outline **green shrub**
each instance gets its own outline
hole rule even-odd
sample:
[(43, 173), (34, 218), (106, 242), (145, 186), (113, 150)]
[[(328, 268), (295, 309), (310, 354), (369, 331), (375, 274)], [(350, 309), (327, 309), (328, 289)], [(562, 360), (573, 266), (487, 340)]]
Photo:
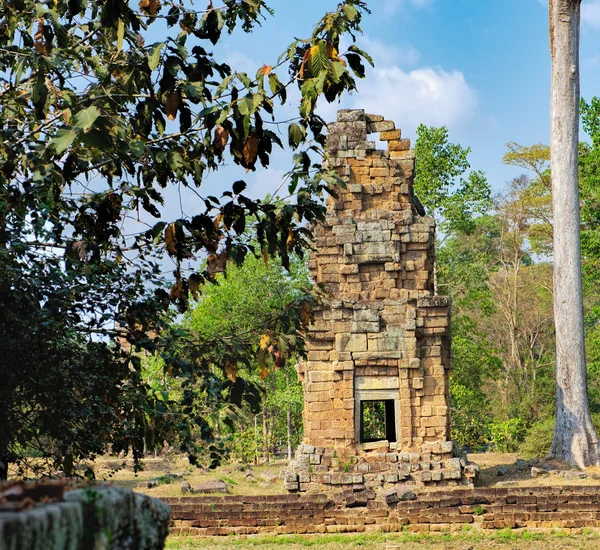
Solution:
[(254, 463), (255, 459), (258, 455), (262, 439), (262, 433), (257, 432), (252, 426), (241, 431), (236, 432), (232, 435), (231, 456), (236, 459), (246, 464)]
[(478, 392), (468, 388), (464, 385), (452, 382), (451, 385), (451, 402), (452, 406), (451, 425), (451, 432), (452, 440), (455, 441), (460, 448), (467, 448), (475, 452), (479, 451), (484, 449), (489, 439), (489, 413), (485, 399)]
[(553, 438), (555, 421), (555, 417), (549, 417), (538, 422), (532, 425), (528, 431), (526, 437), (519, 447), (520, 453), (526, 458), (543, 458), (548, 456)]
[(490, 439), (491, 446), (498, 452), (514, 452), (518, 449), (519, 445), (526, 433), (526, 428), (524, 422), (518, 418), (511, 418), (506, 420), (492, 422), (489, 427)]

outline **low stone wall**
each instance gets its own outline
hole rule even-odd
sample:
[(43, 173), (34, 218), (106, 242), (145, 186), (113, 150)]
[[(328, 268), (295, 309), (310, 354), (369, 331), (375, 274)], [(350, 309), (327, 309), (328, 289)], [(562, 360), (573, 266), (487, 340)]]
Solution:
[(103, 549), (162, 550), (169, 530), (170, 507), (162, 501), (125, 489), (109, 487), (99, 487), (90, 491), (76, 490), (65, 493), (63, 502), (39, 505), (27, 510), (15, 512), (0, 512), (0, 550), (97, 550)]
[(224, 535), (329, 533), (378, 531), (395, 532), (407, 529), (411, 531), (441, 531), (457, 529), (466, 524), (485, 529), (518, 528), (567, 528), (600, 527), (600, 486), (567, 487), (496, 488), (441, 490), (419, 495), (413, 500), (388, 504), (381, 498), (375, 498), (374, 490), (355, 493), (348, 491), (333, 496), (322, 494), (297, 494), (257, 497), (232, 496), (164, 499), (172, 508), (172, 534), (205, 536)]

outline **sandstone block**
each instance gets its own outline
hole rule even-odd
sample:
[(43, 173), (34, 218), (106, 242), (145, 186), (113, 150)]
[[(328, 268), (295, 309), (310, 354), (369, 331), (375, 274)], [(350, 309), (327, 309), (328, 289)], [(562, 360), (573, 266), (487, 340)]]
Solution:
[(335, 339), (335, 345), (337, 351), (344, 352), (359, 352), (367, 350), (367, 338), (366, 334), (336, 334)]
[(364, 110), (354, 109), (344, 109), (338, 111), (337, 116), (337, 122), (355, 122), (365, 120), (365, 114)]
[(391, 131), (395, 129), (395, 125), (393, 121), (382, 120), (382, 121), (367, 123), (367, 133), (375, 133)]
[(382, 141), (386, 141), (395, 140), (401, 139), (401, 130), (399, 129), (394, 129), (396, 130), (385, 131), (381, 132), (380, 135), (379, 139)]
[(390, 156), (392, 159), (407, 160), (413, 161), (417, 158), (416, 157), (414, 150), (410, 150), (406, 151), (390, 151)]
[(388, 142), (388, 147), (389, 151), (406, 151), (410, 150), (411, 143), (409, 139), (399, 139), (397, 140), (392, 140)]
[(212, 482), (208, 482), (194, 486), (193, 492), (198, 493), (227, 493), (227, 486), (225, 482), (221, 480)]

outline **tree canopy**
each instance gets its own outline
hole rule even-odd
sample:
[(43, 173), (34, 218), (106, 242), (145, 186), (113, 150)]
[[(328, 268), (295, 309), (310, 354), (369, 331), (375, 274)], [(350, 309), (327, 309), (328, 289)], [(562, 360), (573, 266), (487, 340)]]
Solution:
[[(225, 0), (200, 9), (186, 2), (163, 3), (141, 0), (138, 6), (121, 0), (34, 2), (30, 0), (4, 1), (0, 25), (0, 252), (2, 256), (2, 332), (12, 336), (4, 340), (0, 377), (9, 381), (2, 389), (7, 404), (0, 434), (0, 461), (5, 463), (36, 452), (56, 458), (57, 465), (111, 446), (116, 450), (132, 447), (139, 457), (147, 432), (166, 426), (149, 420), (148, 412), (157, 410), (140, 375), (139, 350), (155, 351), (162, 347), (172, 305), (185, 312), (189, 300), (231, 260), (240, 264), (249, 253), (265, 259), (276, 254), (287, 267), (291, 253), (301, 254), (311, 236), (306, 224), (324, 217), (323, 197), (339, 182), (333, 171), (323, 167), (324, 122), (314, 112), (320, 98), (331, 102), (355, 88), (355, 78), (364, 76), (363, 61), (371, 58), (352, 44), (345, 52), (340, 49), (344, 36), (352, 43), (367, 7), (361, 0), (346, 0), (320, 20), (306, 40), (294, 40), (279, 58), (272, 59), (255, 74), (234, 71), (211, 51), (232, 32), (250, 32), (273, 13), (263, 0)], [(287, 189), (297, 200), (286, 205), (248, 198), (243, 173), (269, 164), (274, 147), (289, 147), (293, 152)], [(165, 196), (184, 187), (197, 196), (196, 215), (163, 218)], [(227, 161), (241, 167), (242, 177), (222, 186), (222, 197), (205, 194), (202, 184)], [(288, 128), (288, 143), (283, 145), (274, 129), (288, 93), (295, 86), (302, 100)], [(213, 360), (206, 345), (193, 365), (176, 360), (168, 367), (197, 379)], [(76, 431), (85, 429), (77, 409), (86, 402), (89, 421), (105, 409), (109, 418), (96, 417), (98, 428), (84, 445), (78, 445)], [(29, 408), (50, 416), (65, 429), (58, 434), (32, 419)], [(45, 436), (57, 441), (58, 452), (50, 452), (51, 445), (37, 443)], [(75, 369), (82, 383), (67, 392)], [(190, 394), (183, 392), (186, 412), (193, 413)], [(238, 358), (253, 351), (241, 344), (236, 349)], [(91, 394), (105, 396), (101, 407), (90, 400)], [(53, 361), (43, 351), (57, 348), (58, 357)], [(254, 242), (248, 240), (246, 226), (253, 225)], [(189, 414), (189, 422), (202, 424), (201, 416)], [(40, 399), (61, 389), (55, 400)], [(41, 388), (40, 367), (47, 377)], [(117, 347), (116, 338), (131, 345)]]

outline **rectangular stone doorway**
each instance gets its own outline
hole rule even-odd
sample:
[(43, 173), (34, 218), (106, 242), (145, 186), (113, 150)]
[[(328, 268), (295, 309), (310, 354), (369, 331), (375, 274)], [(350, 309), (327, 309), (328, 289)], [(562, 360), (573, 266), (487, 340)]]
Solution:
[(366, 443), (384, 440), (391, 442), (396, 442), (395, 402), (391, 399), (387, 400), (373, 401), (362, 401), (360, 404), (361, 411), (360, 424), (360, 443)]
[(392, 444), (401, 442), (400, 433), (400, 408), (399, 391), (395, 389), (372, 389), (364, 390), (356, 389), (355, 394), (355, 439), (358, 451), (366, 445), (380, 441), (387, 441)]

